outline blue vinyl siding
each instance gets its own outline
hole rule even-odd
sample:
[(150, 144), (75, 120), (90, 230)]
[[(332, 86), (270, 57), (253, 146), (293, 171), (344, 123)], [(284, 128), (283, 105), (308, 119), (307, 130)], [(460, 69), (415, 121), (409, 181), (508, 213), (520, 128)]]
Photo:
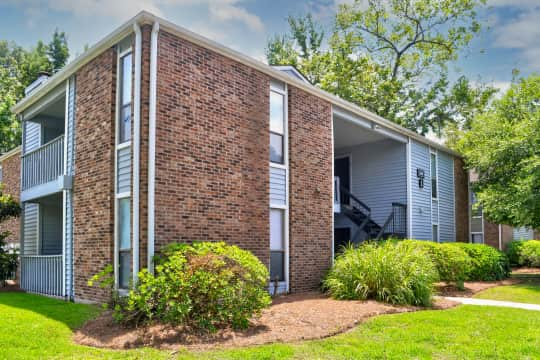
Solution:
[(455, 241), (455, 223), (454, 212), (455, 200), (454, 179), (454, 160), (451, 155), (438, 151), (438, 187), (439, 207), (438, 211), (439, 223), (439, 234), (441, 242), (451, 242)]
[(34, 122), (28, 121), (24, 121), (24, 146), (23, 153), (26, 153), (37, 148), (41, 145), (41, 128), (40, 124)]
[(38, 226), (39, 206), (34, 203), (24, 203), (23, 206), (23, 251), (22, 249), (24, 255), (38, 255)]
[[(411, 204), (410, 208), (412, 224), (412, 231), (411, 238), (423, 240), (432, 240), (432, 225), (431, 202), (430, 156), (430, 150), (428, 146), (415, 141), (411, 140), (410, 158), (411, 168)], [(417, 169), (423, 170), (425, 175), (423, 188), (419, 188), (419, 183), (417, 175)]]
[(286, 205), (286, 169), (278, 168), (270, 166), (270, 205)]
[[(335, 155), (351, 154), (352, 174), (351, 192), (370, 207), (372, 211), (372, 219), (382, 225), (389, 215), (392, 209), (392, 202), (398, 202), (406, 204), (407, 200), (406, 163), (406, 145), (389, 139), (369, 143), (350, 148), (342, 149)], [(345, 220), (336, 219), (336, 223), (344, 225), (350, 222)]]

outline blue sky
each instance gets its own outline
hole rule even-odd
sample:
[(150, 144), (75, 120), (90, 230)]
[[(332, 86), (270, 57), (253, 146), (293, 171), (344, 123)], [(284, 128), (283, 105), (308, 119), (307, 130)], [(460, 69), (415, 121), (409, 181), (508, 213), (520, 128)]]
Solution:
[[(312, 0), (300, 1), (288, 0), (140, 0), (123, 1), (107, 0), (0, 0), (0, 39), (13, 40), (26, 47), (33, 46), (39, 38), (48, 41), (55, 27), (66, 32), (73, 55), (81, 52), (85, 44), (93, 44), (142, 9), (147, 10), (260, 60), (264, 60), (264, 48), (268, 37), (287, 30), (286, 18), (289, 14), (298, 15), (311, 11), (322, 23), (329, 24), (338, 4), (349, 0)], [(470, 47), (451, 68), (454, 75), (466, 74), (470, 79), (491, 83), (505, 89), (512, 77), (512, 68), (519, 68), (523, 76), (540, 70), (540, 0), (489, 0), (488, 5), (479, 13), (484, 29), (482, 34), (474, 40)]]

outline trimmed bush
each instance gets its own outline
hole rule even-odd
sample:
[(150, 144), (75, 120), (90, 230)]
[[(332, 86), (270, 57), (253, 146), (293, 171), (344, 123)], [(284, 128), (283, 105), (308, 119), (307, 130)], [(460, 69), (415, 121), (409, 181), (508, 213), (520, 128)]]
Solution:
[(520, 241), (514, 241), (508, 244), (507, 251), (508, 256), (512, 264), (521, 266), (530, 267), (540, 267), (540, 240), (524, 240)]
[(436, 268), (439, 276), (439, 281), (450, 282), (454, 282), (462, 290), (464, 286), (463, 282), (466, 280), (472, 265), (472, 260), (464, 250), (449, 243), (443, 243), (441, 244), (430, 241), (416, 240), (404, 240), (399, 243), (399, 246), (410, 246), (423, 249), (430, 257)]
[(510, 273), (510, 264), (506, 255), (502, 252), (490, 246), (482, 244), (460, 243), (452, 243), (451, 246), (459, 247), (465, 251), (471, 259), (471, 266), (469, 269), (467, 276), (467, 280), (474, 281), (492, 281), (506, 279)]
[(521, 253), (521, 248), (526, 241), (513, 241), (507, 244), (506, 253), (509, 260), (510, 264), (514, 266), (518, 266), (520, 265), (519, 261), (520, 251)]
[(155, 276), (144, 270), (140, 272), (138, 285), (132, 290), (123, 304), (117, 304), (115, 308), (115, 317), (120, 321), (135, 324), (146, 321), (154, 321), (176, 325), (183, 325), (213, 331), (220, 327), (231, 326), (235, 328), (246, 328), (249, 324), (249, 320), (270, 304), (271, 300), (267, 290), (269, 274), (267, 268), (252, 254), (235, 246), (227, 245), (223, 242), (217, 243), (199, 242), (191, 245), (185, 244), (174, 244), (165, 248), (156, 260)]
[(433, 284), (437, 279), (437, 272), (429, 257), (423, 249), (406, 246), (398, 246), (392, 242), (388, 241), (380, 244), (370, 243), (363, 244), (356, 248), (350, 246), (344, 249), (343, 253), (337, 256), (333, 266), (327, 275), (323, 283), (324, 288), (336, 299), (355, 300), (373, 299), (394, 304), (405, 304), (425, 306), (430, 306), (433, 290)]

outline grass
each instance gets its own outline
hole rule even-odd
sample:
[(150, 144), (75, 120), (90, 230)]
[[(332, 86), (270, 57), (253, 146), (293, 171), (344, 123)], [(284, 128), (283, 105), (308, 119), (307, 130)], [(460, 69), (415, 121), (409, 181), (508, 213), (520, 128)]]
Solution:
[(540, 312), (490, 307), (463, 306), (443, 311), (426, 311), (382, 316), (374, 318), (351, 331), (328, 339), (291, 344), (277, 344), (232, 350), (198, 353), (180, 352), (176, 353), (147, 349), (120, 351), (97, 349), (77, 345), (71, 342), (72, 330), (100, 311), (92, 306), (67, 303), (34, 295), (19, 293), (0, 293), (0, 359), (9, 358), (25, 359), (42, 358), (74, 359), (103, 358), (115, 359), (126, 358), (159, 359), (163, 358), (198, 359), (345, 359), (358, 358), (381, 359), (433, 358), (440, 359), (461, 359), (465, 358), (486, 359), (502, 358), (509, 359), (540, 358)]
[(496, 287), (485, 290), (475, 295), (475, 298), (516, 302), (523, 303), (540, 304), (540, 282), (528, 282), (520, 284)]

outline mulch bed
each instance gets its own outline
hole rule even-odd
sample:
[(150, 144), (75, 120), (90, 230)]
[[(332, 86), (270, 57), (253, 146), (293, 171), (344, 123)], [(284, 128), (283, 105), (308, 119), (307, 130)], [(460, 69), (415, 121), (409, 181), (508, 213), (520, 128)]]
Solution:
[(9, 280), (8, 280), (6, 284), (6, 286), (0, 286), (0, 292), (24, 292), (24, 290), (20, 289), (18, 285), (15, 281)]
[[(110, 313), (104, 313), (96, 319), (88, 322), (74, 334), (74, 341), (83, 345), (120, 349), (148, 346), (170, 350), (186, 349), (193, 350), (203, 350), (247, 346), (278, 342), (291, 342), (310, 339), (318, 339), (344, 332), (373, 316), (414, 311), (421, 308), (401, 306), (394, 306), (373, 301), (337, 301), (319, 293), (310, 293), (283, 296), (275, 299), (271, 307), (265, 310), (260, 318), (252, 321), (250, 328), (244, 331), (235, 331), (231, 329), (223, 329), (214, 334), (206, 334), (194, 332), (182, 327), (174, 327), (162, 325), (151, 325), (129, 330), (113, 322)], [(445, 309), (458, 304), (442, 299), (437, 299), (434, 309)]]
[(513, 268), (512, 271), (512, 275), (520, 275), (524, 274), (529, 275), (529, 274), (534, 275), (540, 275), (540, 268), (529, 268), (524, 267), (520, 268)]
[(443, 283), (439, 283), (435, 284), (437, 295), (441, 296), (458, 297), (470, 297), (477, 293), (487, 289), (499, 286), (508, 285), (513, 285), (523, 282), (518, 279), (510, 279), (512, 278), (500, 281), (484, 282), (465, 282), (464, 284), (465, 290), (460, 290), (453, 284)]

